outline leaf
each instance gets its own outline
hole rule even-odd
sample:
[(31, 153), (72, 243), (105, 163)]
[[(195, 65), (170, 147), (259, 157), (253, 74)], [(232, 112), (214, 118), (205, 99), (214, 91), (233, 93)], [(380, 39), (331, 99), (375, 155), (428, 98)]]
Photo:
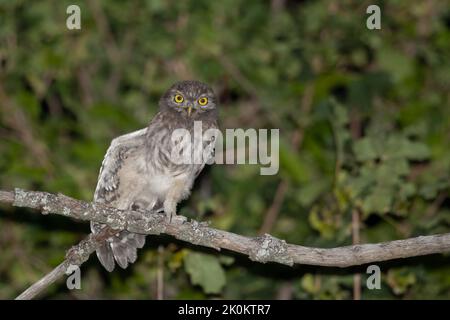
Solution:
[(398, 176), (404, 176), (408, 175), (410, 170), (408, 161), (407, 160), (403, 158), (398, 158), (400, 159), (390, 159), (385, 161), (384, 164), (385, 166), (389, 167), (391, 172)]
[(220, 263), (218, 258), (212, 255), (195, 252), (190, 252), (184, 259), (184, 264), (186, 272), (189, 274), (192, 284), (201, 286), (205, 293), (214, 294), (220, 293), (226, 282), (225, 273)]
[(173, 271), (174, 271), (181, 267), (185, 258), (189, 253), (189, 250), (185, 249), (183, 249), (173, 254), (170, 259), (168, 263), (168, 265), (172, 272)]
[(384, 187), (376, 187), (370, 195), (364, 200), (363, 205), (363, 210), (366, 215), (373, 212), (384, 213), (388, 212), (391, 208), (392, 204), (395, 194), (393, 191), (388, 188)]
[(231, 256), (225, 256), (221, 255), (219, 258), (220, 263), (226, 266), (229, 266), (233, 264), (235, 260), (235, 258)]
[(427, 145), (424, 144), (420, 142), (416, 142), (410, 141), (408, 140), (405, 144), (404, 149), (405, 147), (405, 156), (410, 160), (422, 161), (428, 159), (430, 156), (430, 151)]
[(305, 207), (307, 207), (311, 205), (320, 195), (323, 192), (329, 187), (329, 185), (327, 181), (321, 180), (323, 181), (315, 181), (306, 185), (301, 187), (298, 193), (298, 199), (300, 203), (301, 204)]
[(376, 184), (376, 178), (374, 172), (371, 168), (362, 167), (361, 174), (355, 177), (350, 177), (347, 182), (347, 187), (350, 197), (355, 201), (365, 195), (369, 193), (370, 189)]
[(334, 213), (327, 209), (326, 208), (320, 209), (317, 207), (313, 207), (310, 212), (309, 217), (309, 222), (314, 229), (320, 232), (321, 236), (326, 239), (332, 239), (334, 236), (338, 227), (333, 219)]
[(424, 143), (416, 141), (412, 141), (403, 136), (399, 135), (394, 135), (389, 137), (386, 143), (385, 149), (383, 153), (384, 157), (389, 159), (394, 158), (406, 158), (410, 160), (414, 160), (419, 161), (425, 160), (430, 157), (430, 152), (428, 147)]
[(295, 152), (282, 141), (281, 140), (279, 153), (280, 161), (280, 168), (285, 172), (287, 177), (297, 183), (304, 183), (309, 181), (311, 173), (308, 169), (307, 165), (302, 161), (296, 152)]
[(415, 274), (411, 272), (406, 269), (402, 268), (403, 269), (393, 269), (389, 270), (387, 278), (387, 282), (392, 289), (396, 295), (401, 295), (406, 292), (408, 288), (416, 283), (416, 278)]
[(338, 103), (334, 100), (332, 100), (333, 110), (333, 114), (334, 118), (333, 120), (336, 126), (340, 127), (344, 126), (349, 123), (349, 118), (347, 109), (343, 106)]
[(420, 188), (419, 193), (423, 197), (428, 200), (431, 200), (436, 197), (439, 191), (449, 187), (450, 185), (450, 181), (448, 180), (440, 180), (440, 181), (429, 183)]
[(386, 46), (379, 51), (378, 55), (378, 62), (382, 69), (390, 73), (394, 81), (398, 82), (402, 81), (408, 77), (412, 74), (414, 70), (412, 60), (406, 55), (401, 52), (394, 49)]
[(416, 186), (412, 183), (406, 182), (401, 186), (399, 195), (401, 200), (406, 200), (410, 197), (414, 195), (417, 191), (417, 190)]
[(364, 137), (364, 138), (357, 140), (353, 146), (353, 150), (355, 154), (357, 160), (361, 162), (373, 160), (375, 160), (378, 156), (375, 146), (370, 138), (366, 137)]
[(314, 294), (318, 292), (318, 288), (315, 283), (314, 275), (308, 273), (303, 276), (301, 280), (301, 286), (307, 293)]

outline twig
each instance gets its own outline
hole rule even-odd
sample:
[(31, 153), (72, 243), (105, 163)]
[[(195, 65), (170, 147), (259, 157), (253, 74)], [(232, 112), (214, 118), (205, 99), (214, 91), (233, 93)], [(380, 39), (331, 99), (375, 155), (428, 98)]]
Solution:
[(11, 199), (11, 193), (15, 193), (13, 205), (43, 210), (43, 212), (61, 215), (84, 221), (93, 221), (105, 224), (115, 230), (126, 230), (136, 233), (157, 235), (163, 233), (193, 244), (213, 248), (218, 250), (225, 249), (248, 255), (251, 260), (263, 263), (270, 262), (275, 262), (288, 265), (299, 264), (304, 264), (339, 267), (346, 267), (360, 265), (380, 261), (417, 256), (450, 251), (450, 233), (444, 234), (418, 237), (375, 244), (356, 245), (326, 249), (314, 248), (291, 244), (267, 234), (260, 237), (248, 237), (209, 227), (207, 222), (189, 221), (183, 216), (176, 216), (170, 224), (163, 213), (125, 210), (121, 210), (97, 203), (90, 203), (74, 199), (65, 195), (34, 191), (27, 191), (17, 188), (14, 192), (0, 191), (0, 199)]
[[(15, 191), (0, 191), (0, 201), (8, 203), (18, 207), (24, 207), (41, 210), (45, 214), (51, 213), (86, 221), (93, 221), (105, 224), (116, 232), (123, 230), (143, 234), (159, 234), (163, 233), (193, 244), (218, 249), (226, 249), (249, 256), (250, 259), (261, 263), (274, 262), (291, 266), (295, 264), (304, 264), (335, 267), (346, 267), (389, 260), (446, 252), (450, 251), (450, 233), (437, 235), (423, 236), (402, 240), (398, 240), (381, 243), (346, 246), (326, 249), (301, 246), (287, 243), (268, 234), (258, 237), (248, 237), (209, 227), (208, 223), (200, 223), (194, 220), (188, 221), (186, 217), (176, 216), (170, 224), (163, 213), (141, 211), (121, 210), (96, 203), (90, 203), (74, 199), (65, 195), (15, 189)], [(96, 249), (95, 242), (91, 234), (87, 240), (82, 241), (77, 247), (81, 246), (83, 250), (74, 250), (75, 253), (82, 251), (88, 256)], [(88, 258), (80, 254), (74, 254), (77, 259), (71, 260), (73, 264), (80, 265)]]
[(292, 281), (286, 281), (284, 282), (283, 282), (277, 292), (275, 299), (278, 300), (291, 300), (294, 292), (294, 289)]
[[(360, 217), (359, 212), (356, 208), (352, 212), (352, 242), (355, 246), (356, 245), (360, 244)], [(361, 300), (361, 276), (359, 273), (355, 273), (353, 277), (353, 299), (356, 300)]]
[(15, 300), (31, 300), (64, 275), (69, 265), (66, 260), (65, 260), (49, 273), (31, 286), (18, 296)]
[(105, 240), (112, 236), (117, 232), (108, 227), (106, 227), (96, 234), (91, 234), (77, 245), (73, 247), (67, 252), (65, 260), (49, 273), (31, 286), (16, 298), (16, 300), (29, 300), (34, 298), (42, 292), (48, 287), (64, 275), (69, 267), (69, 266), (74, 265), (79, 266), (84, 263), (95, 250), (104, 243)]
[(272, 0), (271, 3), (271, 11), (272, 15), (274, 15), (285, 9), (286, 1), (284, 0)]
[(156, 296), (157, 300), (164, 300), (164, 251), (165, 251), (163, 246), (162, 245), (158, 247), (158, 257), (157, 278), (157, 294)]
[(441, 206), (445, 201), (448, 193), (445, 191), (441, 191), (428, 209), (425, 213), (424, 216), (424, 218), (429, 219), (438, 211)]
[(260, 235), (271, 232), (272, 229), (278, 217), (280, 210), (285, 198), (286, 194), (288, 190), (288, 183), (286, 179), (283, 179), (279, 184), (276, 191), (272, 204), (266, 212), (264, 220), (259, 232)]
[[(361, 118), (357, 110), (353, 110), (350, 122), (350, 133), (353, 140), (355, 141), (361, 137), (362, 133), (362, 125)], [(360, 233), (361, 217), (360, 212), (358, 208), (353, 208), (352, 213), (352, 243), (355, 245), (360, 243)], [(355, 273), (353, 277), (353, 300), (361, 300), (361, 273)], [(339, 180), (336, 176), (336, 184)]]

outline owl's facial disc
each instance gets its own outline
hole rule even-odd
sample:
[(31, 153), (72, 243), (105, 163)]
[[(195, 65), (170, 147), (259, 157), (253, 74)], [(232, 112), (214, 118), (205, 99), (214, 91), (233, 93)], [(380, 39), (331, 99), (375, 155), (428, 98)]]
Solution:
[(203, 112), (209, 109), (215, 107), (210, 105), (209, 101), (210, 101), (206, 95), (203, 95), (198, 98), (194, 97), (185, 97), (180, 93), (175, 93), (173, 96), (173, 102), (176, 104), (175, 108), (180, 112), (185, 112), (188, 117), (198, 112)]
[(186, 117), (189, 118), (195, 117), (195, 115), (211, 111), (216, 109), (216, 99), (214, 93), (210, 87), (198, 81), (181, 81), (173, 85), (164, 95), (161, 100), (161, 107), (168, 107), (180, 113)]

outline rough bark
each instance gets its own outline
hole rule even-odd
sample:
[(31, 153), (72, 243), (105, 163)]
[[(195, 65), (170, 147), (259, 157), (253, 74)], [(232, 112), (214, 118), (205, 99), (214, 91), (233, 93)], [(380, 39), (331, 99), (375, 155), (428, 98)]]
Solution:
[[(207, 222), (189, 221), (186, 217), (178, 216), (169, 223), (163, 213), (136, 211), (123, 211), (101, 204), (84, 202), (61, 194), (15, 189), (15, 191), (0, 191), (0, 202), (9, 203), (15, 206), (40, 210), (44, 214), (56, 214), (80, 220), (101, 222), (116, 230), (126, 230), (136, 233), (157, 235), (163, 233), (196, 245), (213, 248), (217, 250), (226, 249), (246, 255), (252, 260), (262, 263), (274, 262), (291, 266), (295, 264), (303, 264), (336, 267), (346, 267), (389, 260), (446, 252), (450, 251), (450, 233), (437, 235), (423, 236), (374, 244), (362, 244), (332, 248), (314, 248), (291, 244), (267, 234), (257, 237), (248, 237), (210, 227)], [(91, 235), (69, 251), (65, 263), (80, 265), (88, 259), (90, 254), (94, 252), (99, 243), (111, 235), (101, 235), (95, 238)], [(62, 276), (60, 264), (57, 275)], [(50, 276), (51, 283), (54, 281)]]

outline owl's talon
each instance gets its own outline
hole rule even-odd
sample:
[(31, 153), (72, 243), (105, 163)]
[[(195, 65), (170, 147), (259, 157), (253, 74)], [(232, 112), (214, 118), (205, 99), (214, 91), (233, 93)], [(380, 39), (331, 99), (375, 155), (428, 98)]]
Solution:
[(166, 220), (169, 222), (167, 223), (172, 223), (173, 217), (177, 216), (176, 215), (176, 213), (172, 211), (168, 210), (165, 210)]
[(166, 201), (164, 204), (164, 211), (166, 215), (168, 223), (171, 223), (174, 216), (176, 216), (176, 202), (166, 200)]
[(184, 216), (182, 216), (175, 214), (170, 214), (172, 215), (167, 215), (167, 217), (168, 223), (173, 224), (182, 224), (186, 222), (187, 220), (188, 219)]

